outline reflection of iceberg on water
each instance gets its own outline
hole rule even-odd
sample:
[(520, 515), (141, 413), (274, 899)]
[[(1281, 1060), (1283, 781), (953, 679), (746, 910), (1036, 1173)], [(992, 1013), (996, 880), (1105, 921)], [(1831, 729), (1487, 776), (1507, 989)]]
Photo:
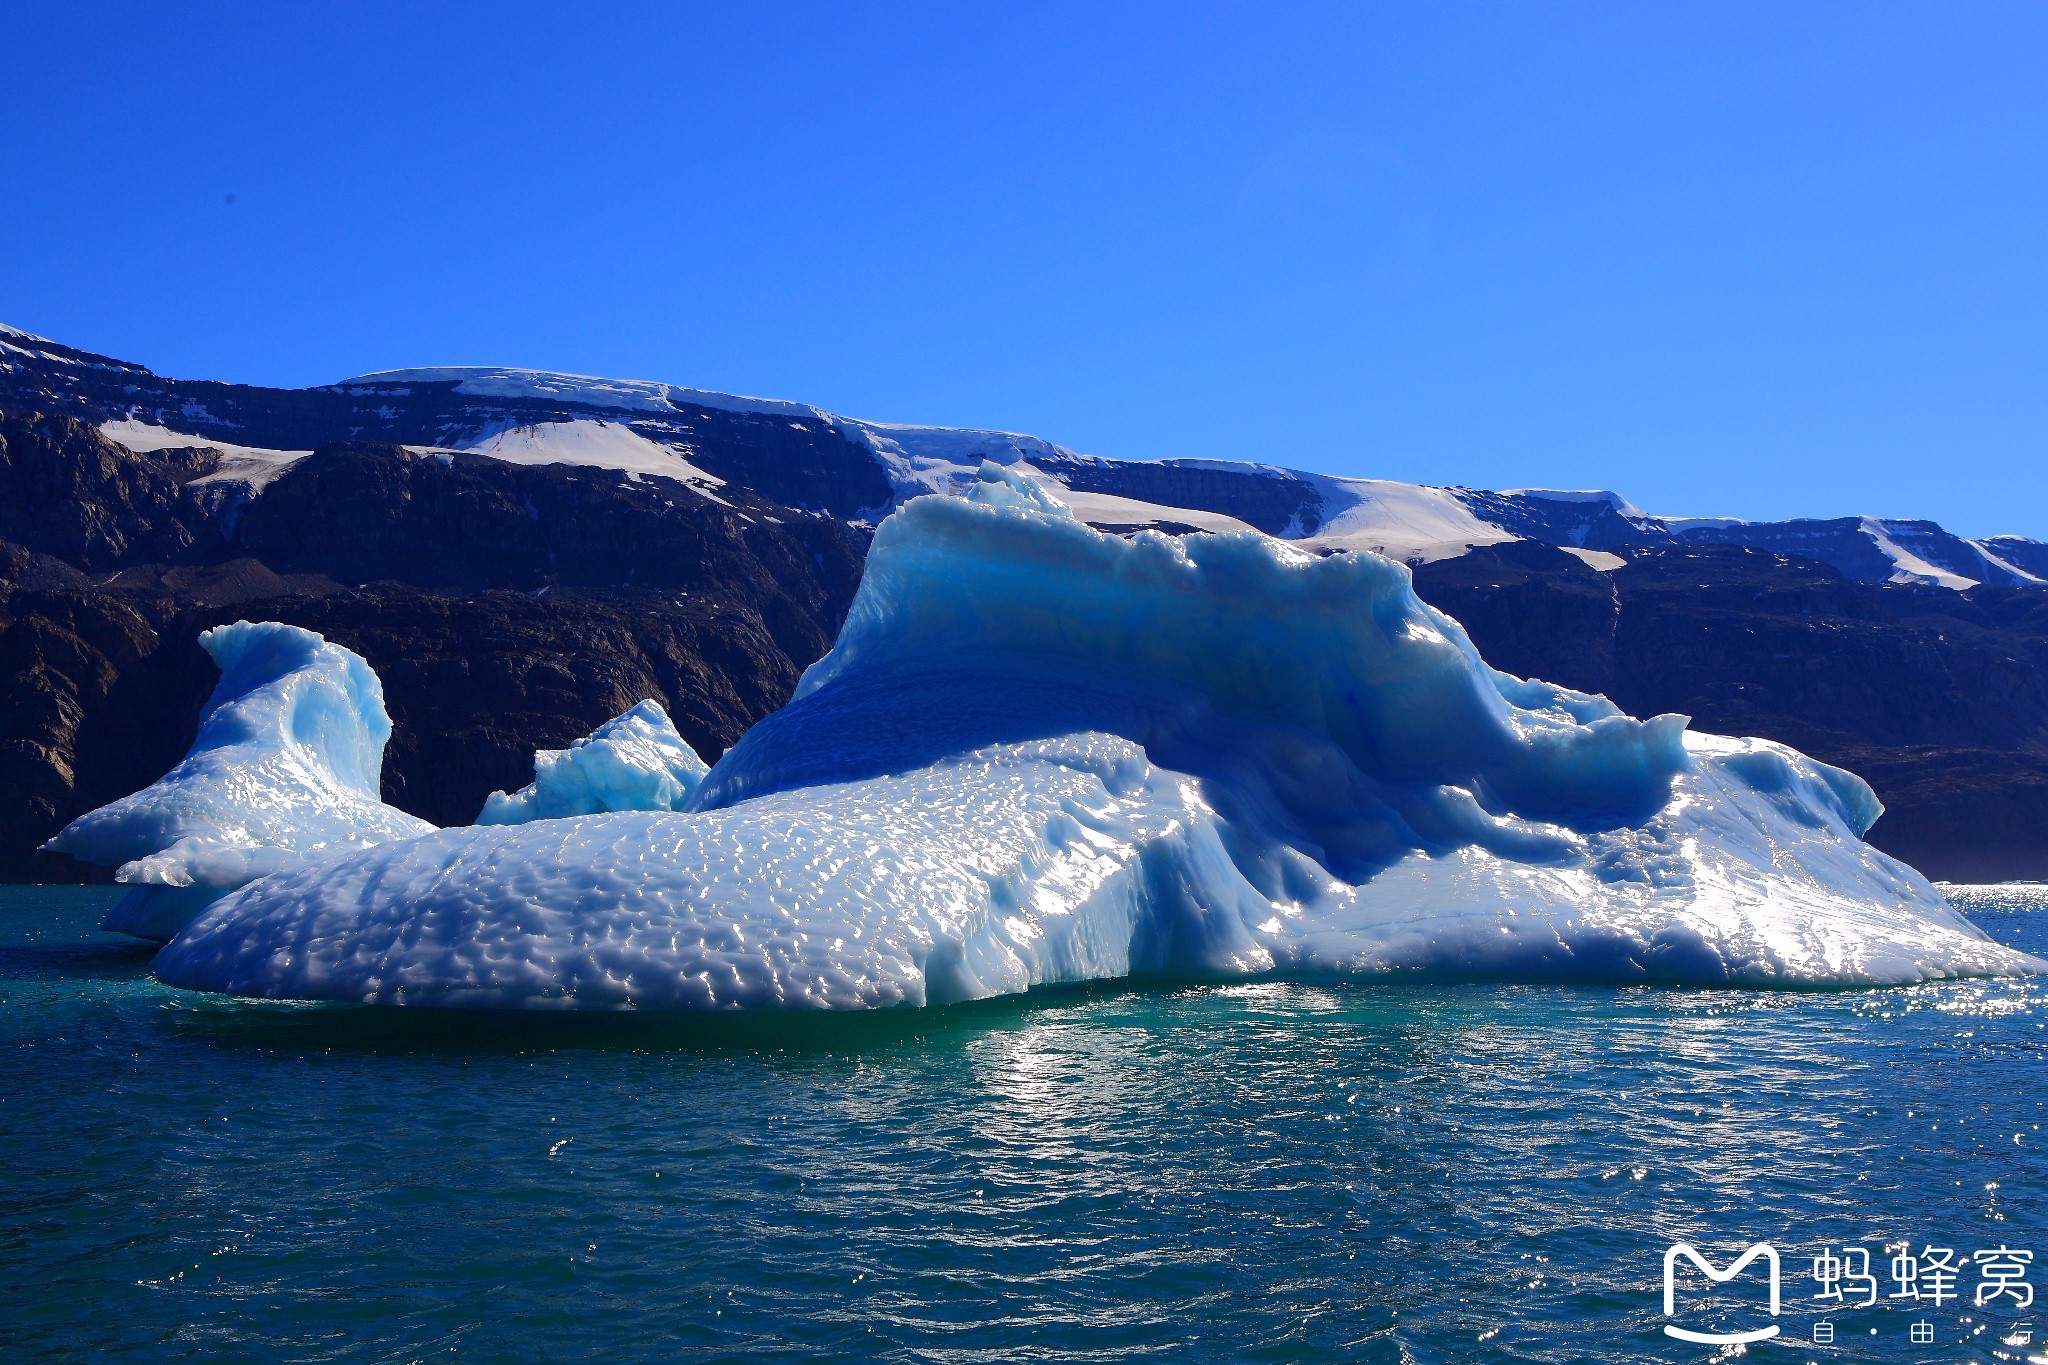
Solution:
[(104, 927), (146, 938), (169, 939), (205, 906), (252, 880), (307, 860), (421, 834), (434, 827), (379, 800), (382, 758), (391, 730), (379, 681), (364, 659), (312, 632), (284, 624), (242, 622), (206, 630), (198, 639), (223, 674), (202, 713), (196, 739), (185, 758), (150, 787), (77, 818), (44, 847), (90, 862), (118, 866), (117, 880), (137, 888), (109, 914)]
[(208, 910), (157, 957), (156, 972), (174, 985), (263, 996), (471, 1006), (709, 1008), (928, 1005), (1140, 972), (1840, 985), (2036, 970), (2044, 964), (1983, 938), (1915, 872), (1860, 842), (1880, 806), (1862, 781), (1772, 743), (1687, 734), (1682, 717), (1630, 720), (1603, 699), (1493, 672), (1454, 623), (1416, 599), (1404, 568), (1368, 554), (1316, 558), (1257, 534), (1121, 539), (1089, 530), (1022, 476), (988, 465), (971, 499), (918, 498), (882, 525), (838, 647), (807, 673), (791, 705), (757, 725), (703, 780), (688, 807), (447, 830), (278, 871)]

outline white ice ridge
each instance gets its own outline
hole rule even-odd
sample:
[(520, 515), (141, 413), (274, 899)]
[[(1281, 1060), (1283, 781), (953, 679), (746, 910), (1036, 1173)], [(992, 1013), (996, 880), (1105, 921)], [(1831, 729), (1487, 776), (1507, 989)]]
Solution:
[(210, 908), (156, 958), (158, 976), (178, 986), (271, 997), (534, 1008), (838, 1008), (937, 1004), (1130, 973), (1477, 978), (1825, 986), (2048, 970), (2048, 964), (1992, 942), (1952, 911), (1922, 877), (1859, 839), (1881, 808), (1863, 781), (1768, 742), (1688, 735), (1682, 716), (1631, 720), (1605, 700), (1488, 669), (1456, 623), (1418, 601), (1405, 567), (1365, 553), (1318, 558), (1256, 533), (1122, 540), (1082, 525), (1024, 472), (986, 464), (971, 499), (919, 498), (879, 527), (860, 591), (834, 651), (807, 672), (793, 703), (754, 727), (710, 772), (687, 811), (620, 813), (437, 833), (270, 876)]
[(378, 796), (384, 748), (391, 732), (379, 680), (364, 659), (310, 631), (277, 623), (243, 621), (205, 631), (199, 639), (223, 675), (201, 715), (197, 736), (188, 754), (157, 783), (74, 820), (44, 847), (90, 862), (118, 866), (116, 880), (139, 887), (109, 917), (104, 927), (148, 938), (168, 939), (202, 907), (233, 888), (305, 860), (426, 833), (434, 826), (381, 802)]
[(621, 811), (673, 811), (683, 809), (710, 769), (676, 730), (660, 703), (647, 698), (564, 749), (535, 751), (535, 781), (515, 793), (495, 792), (489, 796), (477, 821), (478, 825), (503, 825)]

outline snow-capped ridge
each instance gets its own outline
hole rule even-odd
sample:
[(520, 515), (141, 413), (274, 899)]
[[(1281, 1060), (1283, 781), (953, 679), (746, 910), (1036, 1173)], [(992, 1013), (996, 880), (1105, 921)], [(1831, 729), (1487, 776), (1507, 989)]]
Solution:
[[(1961, 539), (1930, 523), (1883, 517), (1840, 517), (1761, 522), (1734, 517), (1652, 516), (1614, 490), (1527, 487), (1500, 492), (1318, 474), (1277, 464), (1204, 458), (1129, 461), (1090, 456), (1026, 433), (849, 418), (805, 403), (635, 380), (502, 366), (436, 366), (373, 371), (319, 390), (360, 400), (344, 438), (389, 440), (418, 449), (467, 449), (514, 460), (623, 470), (633, 477), (684, 467), (679, 478), (713, 499), (723, 476), (746, 482), (746, 471), (715, 476), (691, 457), (704, 413), (780, 419), (805, 434), (794, 446), (770, 440), (758, 450), (785, 449), (807, 462), (817, 455), (834, 514), (858, 523), (877, 521), (910, 499), (932, 493), (959, 495), (972, 485), (980, 462), (1029, 467), (1095, 522), (1121, 530), (1220, 531), (1252, 527), (1319, 551), (1361, 549), (1422, 563), (1521, 538), (1577, 552), (1603, 570), (1636, 550), (1678, 545), (1731, 545), (1819, 560), (1855, 580), (1969, 590), (1979, 584), (2048, 586), (2048, 552), (2023, 538)], [(128, 410), (116, 423), (136, 450), (169, 440), (222, 447), (231, 457), (199, 486), (226, 489), (216, 507), (229, 529), (238, 498), (255, 497), (302, 452), (185, 434), (185, 424), (234, 433), (246, 418), (225, 407), (217, 418), (196, 398)], [(0, 370), (33, 374), (36, 362), (149, 372), (85, 355), (14, 327), (0, 328)], [(802, 508), (815, 505), (801, 490), (779, 485), (773, 495)], [(440, 393), (414, 393), (422, 385), (444, 386), (472, 402), (451, 407)], [(878, 481), (848, 467), (848, 450), (873, 462)], [(274, 433), (281, 425), (267, 413), (260, 425)], [(614, 426), (604, 442), (587, 436)]]
[(1571, 503), (1595, 503), (1604, 504), (1623, 517), (1633, 519), (1648, 519), (1648, 515), (1617, 493), (1610, 490), (1566, 490), (1538, 488), (1501, 489), (1503, 496), (1530, 498), (1548, 501)]
[(140, 367), (92, 354), (25, 330), (0, 323), (0, 371), (17, 369), (24, 363), (64, 366), (69, 371), (99, 370), (147, 375), (148, 371)]
[(350, 389), (454, 382), (456, 391), (468, 396), (544, 400), (611, 409), (668, 413), (674, 411), (667, 399), (668, 385), (652, 381), (624, 380), (517, 368), (476, 366), (418, 367), (374, 372), (342, 380), (330, 388)]
[(674, 415), (687, 405), (726, 411), (811, 418), (825, 422), (838, 420), (810, 405), (784, 400), (737, 395), (646, 380), (624, 380), (520, 368), (476, 366), (419, 367), (372, 372), (340, 381), (328, 387), (344, 390), (453, 382), (456, 392), (471, 396), (567, 403), (617, 411)]

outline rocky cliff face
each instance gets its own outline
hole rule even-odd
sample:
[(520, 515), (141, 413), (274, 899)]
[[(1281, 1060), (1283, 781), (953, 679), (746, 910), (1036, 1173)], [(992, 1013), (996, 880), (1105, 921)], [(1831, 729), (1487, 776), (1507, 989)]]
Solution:
[(0, 537), (90, 571), (150, 560), (175, 560), (212, 550), (220, 539), (212, 518), (184, 489), (184, 482), (212, 465), (207, 453), (189, 450), (154, 459), (135, 455), (75, 418), (34, 413), (10, 414), (0, 410)]

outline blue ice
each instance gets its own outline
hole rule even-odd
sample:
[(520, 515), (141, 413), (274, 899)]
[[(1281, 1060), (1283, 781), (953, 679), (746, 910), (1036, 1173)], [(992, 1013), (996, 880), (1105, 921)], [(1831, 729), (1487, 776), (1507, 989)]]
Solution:
[(205, 631), (198, 639), (222, 673), (201, 715), (196, 739), (184, 759), (151, 786), (75, 819), (44, 847), (117, 869), (116, 879), (137, 887), (109, 916), (104, 927), (148, 938), (169, 939), (199, 911), (232, 889), (304, 861), (419, 835), (434, 826), (380, 801), (382, 756), (391, 731), (380, 682), (364, 659), (310, 631), (280, 623), (243, 621)]
[(1875, 984), (2048, 969), (1978, 933), (1917, 873), (1861, 840), (1881, 808), (1862, 780), (1771, 742), (1690, 733), (1684, 716), (1631, 719), (1606, 700), (1489, 669), (1457, 623), (1418, 600), (1405, 567), (1367, 553), (1317, 557), (1253, 532), (1125, 539), (1092, 531), (1024, 475), (988, 464), (969, 498), (916, 498), (879, 526), (859, 593), (834, 650), (807, 672), (791, 704), (757, 724), (704, 778), (685, 810), (615, 812), (436, 832), (278, 871), (215, 903), (158, 956), (154, 970), (170, 984), (249, 995), (445, 1006), (618, 1009), (851, 1008), (940, 1004), (1135, 973), (1686, 982), (1770, 986)]

